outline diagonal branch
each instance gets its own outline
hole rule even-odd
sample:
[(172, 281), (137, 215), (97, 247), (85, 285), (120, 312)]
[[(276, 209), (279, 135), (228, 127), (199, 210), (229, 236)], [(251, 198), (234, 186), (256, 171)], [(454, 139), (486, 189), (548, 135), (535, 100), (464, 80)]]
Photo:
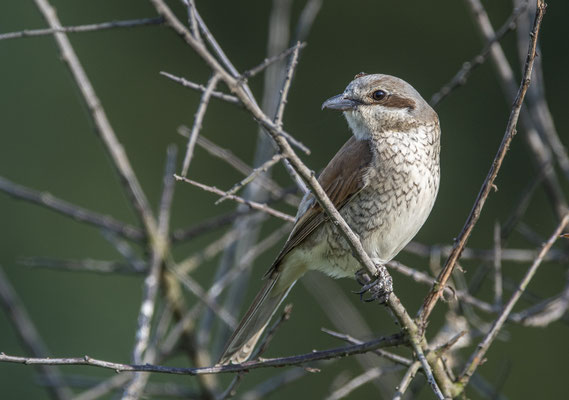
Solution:
[(206, 191), (225, 197), (229, 199), (248, 206), (249, 207), (262, 211), (268, 214), (284, 220), (290, 222), (294, 222), (295, 218), (287, 214), (281, 212), (270, 207), (266, 204), (259, 203), (257, 202), (244, 199), (238, 196), (233, 195), (211, 186), (205, 185), (187, 178), (182, 177), (177, 175), (174, 175), (176, 179), (190, 184), (200, 188)]
[[(49, 355), (45, 344), (21, 301), (5, 275), (3, 270), (0, 266), (0, 306), (5, 309), (6, 314), (8, 318), (12, 323), (18, 336), (27, 352), (31, 354), (35, 357), (45, 357)], [(49, 384), (47, 388), (51, 393), (54, 398), (62, 400), (70, 398), (72, 394), (71, 390), (67, 387), (61, 374), (59, 369), (54, 369), (44, 366), (39, 366), (39, 370)]]
[(419, 320), (424, 327), (426, 322), (436, 303), (442, 294), (447, 282), (451, 275), (465, 245), (469, 238), (472, 231), (480, 216), (483, 207), (489, 195), (497, 175), (513, 138), (516, 133), (516, 127), (523, 101), (531, 80), (531, 74), (536, 53), (537, 41), (545, 8), (544, 0), (538, 0), (536, 16), (531, 34), (532, 39), (528, 51), (525, 68), (521, 84), (514, 102), (503, 139), (486, 178), (476, 199), (473, 207), (461, 232), (456, 240), (452, 251), (437, 279), (436, 283), (426, 298), (419, 312)]
[(567, 213), (555, 230), (549, 239), (542, 248), (538, 256), (531, 266), (508, 302), (505, 306), (502, 312), (482, 341), (477, 347), (476, 351), (472, 354), (458, 381), (465, 386), (482, 361), (484, 356), (508, 317), (512, 310), (538, 269), (544, 259), (544, 257), (558, 238), (564, 229), (569, 223), (569, 213)]
[[(109, 121), (100, 101), (67, 36), (63, 33), (55, 33), (54, 37), (61, 53), (61, 57), (68, 67), (75, 81), (86, 104), (98, 135), (103, 142), (124, 187), (151, 240), (155, 237), (157, 229), (156, 222), (152, 214), (151, 208), (125, 152), (116, 135)], [(52, 29), (58, 29), (63, 28), (54, 9), (47, 0), (34, 0), (36, 5)]]
[(142, 241), (145, 237), (145, 233), (138, 228), (119, 221), (110, 216), (98, 213), (73, 204), (58, 198), (47, 192), (41, 192), (12, 182), (0, 176), (0, 190), (15, 198), (27, 201), (34, 204), (40, 205), (64, 215), (72, 218), (77, 221), (86, 223), (109, 231), (131, 240)]
[(186, 153), (183, 161), (182, 172), (182, 176), (186, 177), (193, 154), (197, 139), (202, 126), (203, 119), (213, 91), (219, 80), (219, 74), (215, 74), (210, 78), (200, 101), (197, 112), (196, 111), (194, 122), (188, 141)]

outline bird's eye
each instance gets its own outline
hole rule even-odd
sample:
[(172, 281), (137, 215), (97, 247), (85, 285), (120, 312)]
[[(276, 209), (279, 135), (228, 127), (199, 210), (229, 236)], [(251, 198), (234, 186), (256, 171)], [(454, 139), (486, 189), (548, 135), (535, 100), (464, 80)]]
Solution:
[(371, 96), (375, 101), (379, 101), (385, 98), (387, 94), (385, 91), (381, 90), (377, 90), (373, 92)]

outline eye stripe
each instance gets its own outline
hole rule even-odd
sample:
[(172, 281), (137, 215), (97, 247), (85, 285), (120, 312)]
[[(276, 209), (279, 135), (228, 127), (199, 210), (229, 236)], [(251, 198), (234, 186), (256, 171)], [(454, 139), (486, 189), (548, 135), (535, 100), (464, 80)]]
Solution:
[(402, 108), (415, 109), (416, 104), (413, 100), (408, 98), (395, 95), (390, 95), (382, 101), (382, 105), (386, 107), (395, 108)]

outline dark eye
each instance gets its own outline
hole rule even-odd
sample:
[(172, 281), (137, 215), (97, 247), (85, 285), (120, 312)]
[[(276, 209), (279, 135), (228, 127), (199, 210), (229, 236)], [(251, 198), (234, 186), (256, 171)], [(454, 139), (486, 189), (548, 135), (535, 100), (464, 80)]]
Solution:
[(379, 101), (385, 98), (387, 94), (385, 91), (381, 90), (377, 90), (373, 92), (371, 96), (374, 100)]

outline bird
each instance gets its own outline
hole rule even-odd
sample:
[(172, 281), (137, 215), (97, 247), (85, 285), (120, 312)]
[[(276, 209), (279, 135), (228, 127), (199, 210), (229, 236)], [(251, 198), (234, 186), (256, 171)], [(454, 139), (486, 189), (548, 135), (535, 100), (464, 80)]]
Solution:
[[(440, 179), (440, 125), (438, 115), (409, 83), (391, 75), (358, 73), (342, 93), (328, 99), (322, 105), (322, 109), (342, 111), (352, 134), (318, 177), (318, 181), (334, 205), (350, 227), (359, 237), (364, 249), (376, 266), (383, 266), (397, 255), (417, 233), (431, 212), (438, 192)], [(268, 323), (297, 280), (308, 270), (318, 270), (334, 278), (352, 277), (362, 268), (353, 255), (349, 245), (309, 191), (301, 201), (292, 231), (274, 262), (264, 276), (265, 283), (227, 343), (218, 363), (222, 365), (242, 363), (248, 360)]]

